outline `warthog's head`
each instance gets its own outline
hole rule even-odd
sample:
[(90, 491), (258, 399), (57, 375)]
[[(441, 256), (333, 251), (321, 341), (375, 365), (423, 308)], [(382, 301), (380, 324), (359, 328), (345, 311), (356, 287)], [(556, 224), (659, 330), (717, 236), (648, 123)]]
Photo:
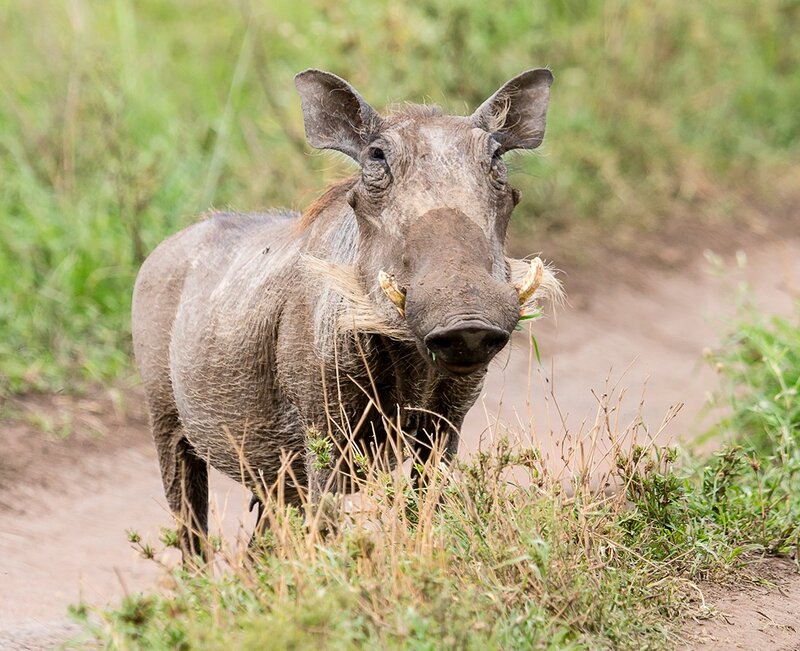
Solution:
[(514, 286), (503, 248), (510, 217), (520, 194), (508, 184), (503, 154), (514, 149), (534, 149), (542, 143), (552, 75), (547, 69), (533, 69), (508, 81), (469, 117), (443, 115), (436, 108), (412, 106), (382, 117), (345, 81), (332, 74), (313, 69), (300, 73), (295, 80), (301, 97), (307, 138), (312, 147), (340, 150), (360, 164), (361, 173), (346, 197), (356, 216), (359, 230), (357, 273), (370, 296), (391, 319), (404, 319), (420, 351), (439, 369), (453, 375), (466, 375), (482, 369), (507, 342), (520, 317), (520, 306), (534, 278)]

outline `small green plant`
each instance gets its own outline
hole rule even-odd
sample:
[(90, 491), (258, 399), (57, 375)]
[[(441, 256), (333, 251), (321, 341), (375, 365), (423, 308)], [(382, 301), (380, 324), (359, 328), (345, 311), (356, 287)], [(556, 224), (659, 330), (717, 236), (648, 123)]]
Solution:
[(179, 534), (177, 530), (173, 527), (162, 527), (160, 533), (160, 541), (165, 547), (180, 548)]
[(313, 467), (318, 470), (331, 469), (333, 465), (334, 444), (328, 436), (314, 429), (309, 429), (306, 436), (308, 452), (312, 459)]
[(800, 539), (800, 405), (800, 302), (792, 319), (782, 318), (765, 319), (754, 316), (740, 324), (724, 346), (710, 357), (723, 378), (719, 398), (728, 408), (728, 413), (715, 429), (715, 433), (725, 436), (731, 441), (729, 447), (717, 454), (704, 470), (703, 489), (709, 506), (728, 535), (736, 540), (750, 540), (764, 550), (774, 553), (784, 553), (796, 548)]
[(730, 414), (720, 422), (717, 431), (732, 434), (744, 445), (760, 453), (776, 454), (786, 461), (800, 448), (800, 334), (799, 330), (800, 310), (799, 305), (794, 320), (780, 318), (751, 320), (740, 325), (724, 346), (710, 357), (724, 381), (720, 397), (721, 402), (731, 406)]

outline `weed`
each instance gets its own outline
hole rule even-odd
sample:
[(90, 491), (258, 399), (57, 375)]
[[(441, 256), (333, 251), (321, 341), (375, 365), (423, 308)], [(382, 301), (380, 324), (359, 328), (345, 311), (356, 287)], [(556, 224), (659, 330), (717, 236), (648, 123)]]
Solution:
[(332, 440), (327, 436), (313, 429), (307, 432), (306, 437), (309, 455), (311, 456), (313, 467), (318, 470), (322, 470), (332, 468), (334, 460), (333, 456), (334, 450), (334, 446)]
[[(178, 548), (180, 547), (179, 534), (177, 530), (173, 527), (162, 527), (159, 538), (161, 543), (166, 547)], [(130, 539), (129, 536), (129, 542), (139, 542)]]
[(783, 461), (789, 461), (792, 452), (800, 448), (800, 336), (796, 322), (776, 317), (770, 320), (755, 318), (740, 324), (723, 348), (709, 356), (725, 381), (720, 399), (723, 404), (729, 404), (732, 408), (729, 416), (721, 420), (717, 431), (735, 434), (744, 445), (760, 453), (776, 451)]

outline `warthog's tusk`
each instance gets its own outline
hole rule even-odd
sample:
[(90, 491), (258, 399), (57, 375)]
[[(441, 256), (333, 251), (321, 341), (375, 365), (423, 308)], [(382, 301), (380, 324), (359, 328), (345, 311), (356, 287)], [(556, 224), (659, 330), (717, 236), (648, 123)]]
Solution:
[(519, 283), (515, 284), (515, 288), (518, 292), (520, 305), (524, 305), (541, 285), (544, 273), (544, 266), (542, 261), (538, 256), (530, 261), (530, 266), (524, 278)]
[(393, 275), (387, 273), (381, 269), (378, 275), (379, 284), (382, 290), (397, 309), (401, 317), (405, 317), (405, 312), (406, 292), (397, 283)]

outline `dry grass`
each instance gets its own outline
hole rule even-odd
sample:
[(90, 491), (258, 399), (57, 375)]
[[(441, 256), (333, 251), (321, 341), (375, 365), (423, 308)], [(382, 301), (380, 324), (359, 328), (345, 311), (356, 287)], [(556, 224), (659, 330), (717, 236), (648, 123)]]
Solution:
[[(282, 480), (262, 490), (267, 530), (250, 548), (240, 534), (235, 541), (207, 540), (210, 557), (205, 567), (176, 575), (169, 597), (132, 597), (110, 620), (103, 634), (118, 648), (196, 648), (290, 648), (321, 644), (326, 648), (359, 646), (440, 648), (547, 647), (553, 643), (579, 648), (597, 645), (626, 649), (667, 639), (664, 604), (676, 609), (684, 600), (667, 600), (665, 594), (677, 594), (686, 581), (645, 563), (634, 573), (629, 566), (640, 558), (616, 523), (630, 510), (627, 493), (638, 472), (665, 473), (674, 457), (653, 446), (637, 448), (636, 454), (627, 454), (642, 437), (640, 418), (623, 426), (617, 420), (619, 395), (609, 386), (592, 426), (563, 448), (559, 461), (545, 460), (535, 447), (489, 430), (486, 447), (468, 461), (446, 466), (437, 450), (427, 467), (428, 486), (420, 493), (411, 486), (405, 442), (396, 429), (391, 462), (368, 462), (350, 453), (350, 461), (359, 476), (349, 478), (360, 488), (357, 496), (297, 508), (284, 504), (282, 483), (293, 480), (287, 458)], [(162, 563), (166, 557), (136, 536), (131, 539), (143, 555)], [(168, 531), (161, 541), (168, 547), (177, 545), (177, 536)]]
[[(722, 424), (736, 425), (733, 444), (708, 457), (696, 458), (656, 444), (674, 412), (657, 429), (648, 429), (639, 416), (621, 421), (623, 393), (619, 385), (604, 386), (593, 421), (578, 433), (548, 431), (564, 439), (555, 458), (544, 458), (528, 430), (512, 443), (503, 425), (489, 424), (484, 447), (470, 459), (445, 467), (437, 450), (427, 468), (427, 487), (420, 492), (412, 488), (403, 434), (394, 428), (393, 462), (367, 462), (349, 450), (347, 463), (357, 469), (358, 496), (293, 507), (284, 504), (280, 482), (263, 490), (268, 528), (252, 546), (213, 538), (207, 541), (212, 553), (206, 566), (171, 571), (171, 588), (162, 594), (130, 595), (118, 609), (103, 614), (75, 610), (102, 642), (118, 649), (453, 648), (621, 649), (674, 648), (682, 617), (710, 615), (697, 580), (733, 575), (753, 555), (796, 553), (800, 540), (800, 459), (794, 402), (785, 398), (798, 387), (795, 361), (800, 341), (796, 324), (779, 321), (771, 324), (747, 324), (716, 358), (726, 371), (733, 415)], [(144, 556), (162, 562), (164, 554), (132, 533), (132, 541)], [(324, 464), (337, 457), (322, 438), (312, 446)], [(165, 547), (178, 545), (174, 531), (166, 531), (161, 540)]]

